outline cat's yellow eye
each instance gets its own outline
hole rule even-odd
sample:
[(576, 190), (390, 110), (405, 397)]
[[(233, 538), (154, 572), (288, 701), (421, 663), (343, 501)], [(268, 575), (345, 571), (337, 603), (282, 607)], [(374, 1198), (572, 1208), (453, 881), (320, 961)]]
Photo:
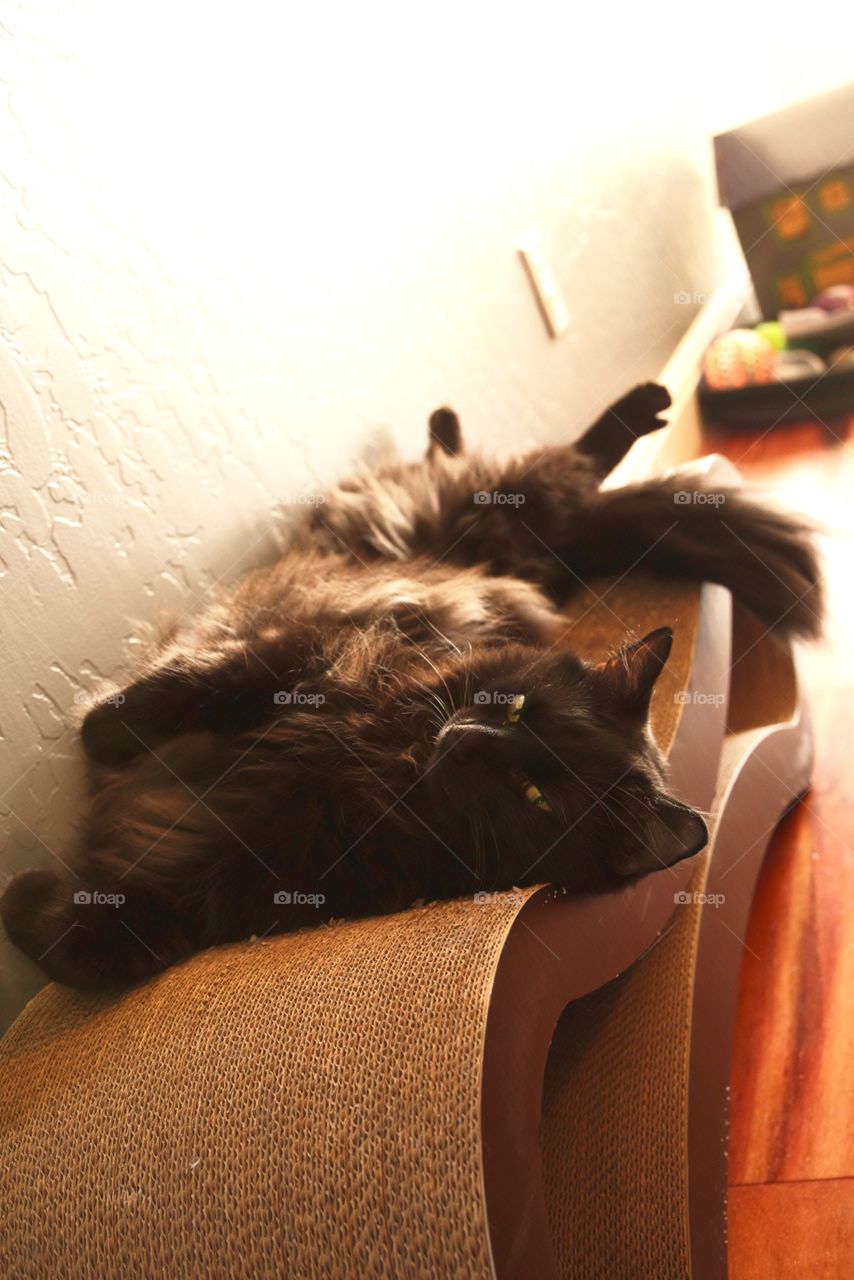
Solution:
[(530, 782), (525, 788), (525, 796), (527, 800), (546, 812), (552, 812), (551, 807), (537, 786)]
[(525, 696), (521, 694), (514, 696), (507, 709), (507, 718), (510, 723), (517, 723), (520, 719), (525, 702)]

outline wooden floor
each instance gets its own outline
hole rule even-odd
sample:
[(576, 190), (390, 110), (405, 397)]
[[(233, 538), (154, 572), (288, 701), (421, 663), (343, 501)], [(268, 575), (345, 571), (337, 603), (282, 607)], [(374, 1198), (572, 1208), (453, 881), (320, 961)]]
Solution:
[(780, 826), (765, 862), (753, 905), (741, 977), (733, 1069), (730, 1150), (730, 1263), (732, 1280), (854, 1278), (854, 418), (849, 423), (776, 429), (766, 435), (707, 431), (706, 447), (729, 456), (749, 479), (771, 486), (780, 498), (820, 519), (832, 532), (826, 542), (830, 611), (827, 641), (804, 650), (801, 668), (814, 722), (816, 761), (813, 790)]

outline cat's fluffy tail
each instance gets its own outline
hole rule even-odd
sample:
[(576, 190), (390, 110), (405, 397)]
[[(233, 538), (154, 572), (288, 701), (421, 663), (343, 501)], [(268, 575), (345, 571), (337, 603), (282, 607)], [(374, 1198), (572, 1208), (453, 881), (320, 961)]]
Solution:
[(0, 915), (11, 941), (55, 981), (84, 990), (122, 989), (144, 980), (191, 952), (194, 948), (166, 907), (150, 898), (136, 900), (133, 888), (122, 883), (97, 888), (78, 880), (66, 880), (48, 870), (30, 870), (16, 877), (7, 887), (0, 901)]
[(658, 480), (593, 495), (586, 508), (579, 539), (572, 545), (573, 558), (583, 576), (610, 572), (636, 565), (678, 576), (721, 583), (765, 624), (781, 634), (817, 637), (821, 631), (823, 612), (823, 585), (815, 539), (816, 529), (809, 521), (748, 498), (740, 489), (701, 487), (682, 480)]

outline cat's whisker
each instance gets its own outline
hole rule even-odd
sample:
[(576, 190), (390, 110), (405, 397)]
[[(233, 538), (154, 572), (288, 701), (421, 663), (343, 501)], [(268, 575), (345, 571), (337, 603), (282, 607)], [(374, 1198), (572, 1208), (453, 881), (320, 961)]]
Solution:
[(483, 881), (485, 872), (483, 838), (480, 816), (476, 813), (469, 812), (468, 817), (468, 824), (472, 834), (472, 841), (474, 845), (475, 859), (475, 877), (477, 884)]
[(448, 696), (449, 704), (453, 705), (453, 694), (446, 678), (427, 653), (422, 646), (414, 645), (415, 649), (439, 678)]
[(447, 721), (447, 718), (443, 712), (428, 714), (427, 724), (433, 730), (436, 735), (440, 733)]
[(425, 690), (428, 700), (434, 708), (438, 716), (438, 722), (436, 726), (437, 732), (443, 727), (452, 714), (449, 708), (435, 691), (429, 690)]
[(450, 648), (461, 658), (463, 657), (462, 651), (457, 644), (438, 628), (429, 618), (425, 618), (424, 620), (429, 629), (441, 639)]
[(488, 823), (491, 836), (495, 852), (494, 880), (498, 882), (500, 878), (502, 861), (501, 851), (494, 823), (490, 819)]

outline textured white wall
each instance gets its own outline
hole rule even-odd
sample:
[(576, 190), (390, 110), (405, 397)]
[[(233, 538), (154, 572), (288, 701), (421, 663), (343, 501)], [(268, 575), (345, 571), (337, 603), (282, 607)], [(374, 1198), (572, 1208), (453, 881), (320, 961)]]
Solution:
[[(81, 793), (81, 762), (69, 713), (85, 693), (135, 655), (159, 615), (187, 610), (213, 583), (267, 546), (273, 500), (320, 486), (387, 437), (408, 454), (421, 451), (428, 411), (445, 400), (459, 409), (469, 437), (489, 445), (572, 437), (616, 391), (658, 370), (692, 316), (673, 294), (707, 292), (716, 281), (716, 259), (709, 235), (712, 201), (696, 65), (673, 55), (688, 38), (674, 25), (666, 51), (651, 47), (649, 15), (619, 18), (605, 5), (582, 26), (556, 5), (412, 7), (372, 1), (355, 6), (231, 4), (0, 1), (0, 76), (6, 97), (0, 118), (0, 568), (3, 680), (0, 692), (0, 785), (4, 875), (67, 854)], [(548, 340), (513, 250), (520, 231), (540, 228), (567, 297), (573, 325), (561, 343)], [(0, 942), (0, 1007), (8, 1018), (38, 986), (38, 974)]]

